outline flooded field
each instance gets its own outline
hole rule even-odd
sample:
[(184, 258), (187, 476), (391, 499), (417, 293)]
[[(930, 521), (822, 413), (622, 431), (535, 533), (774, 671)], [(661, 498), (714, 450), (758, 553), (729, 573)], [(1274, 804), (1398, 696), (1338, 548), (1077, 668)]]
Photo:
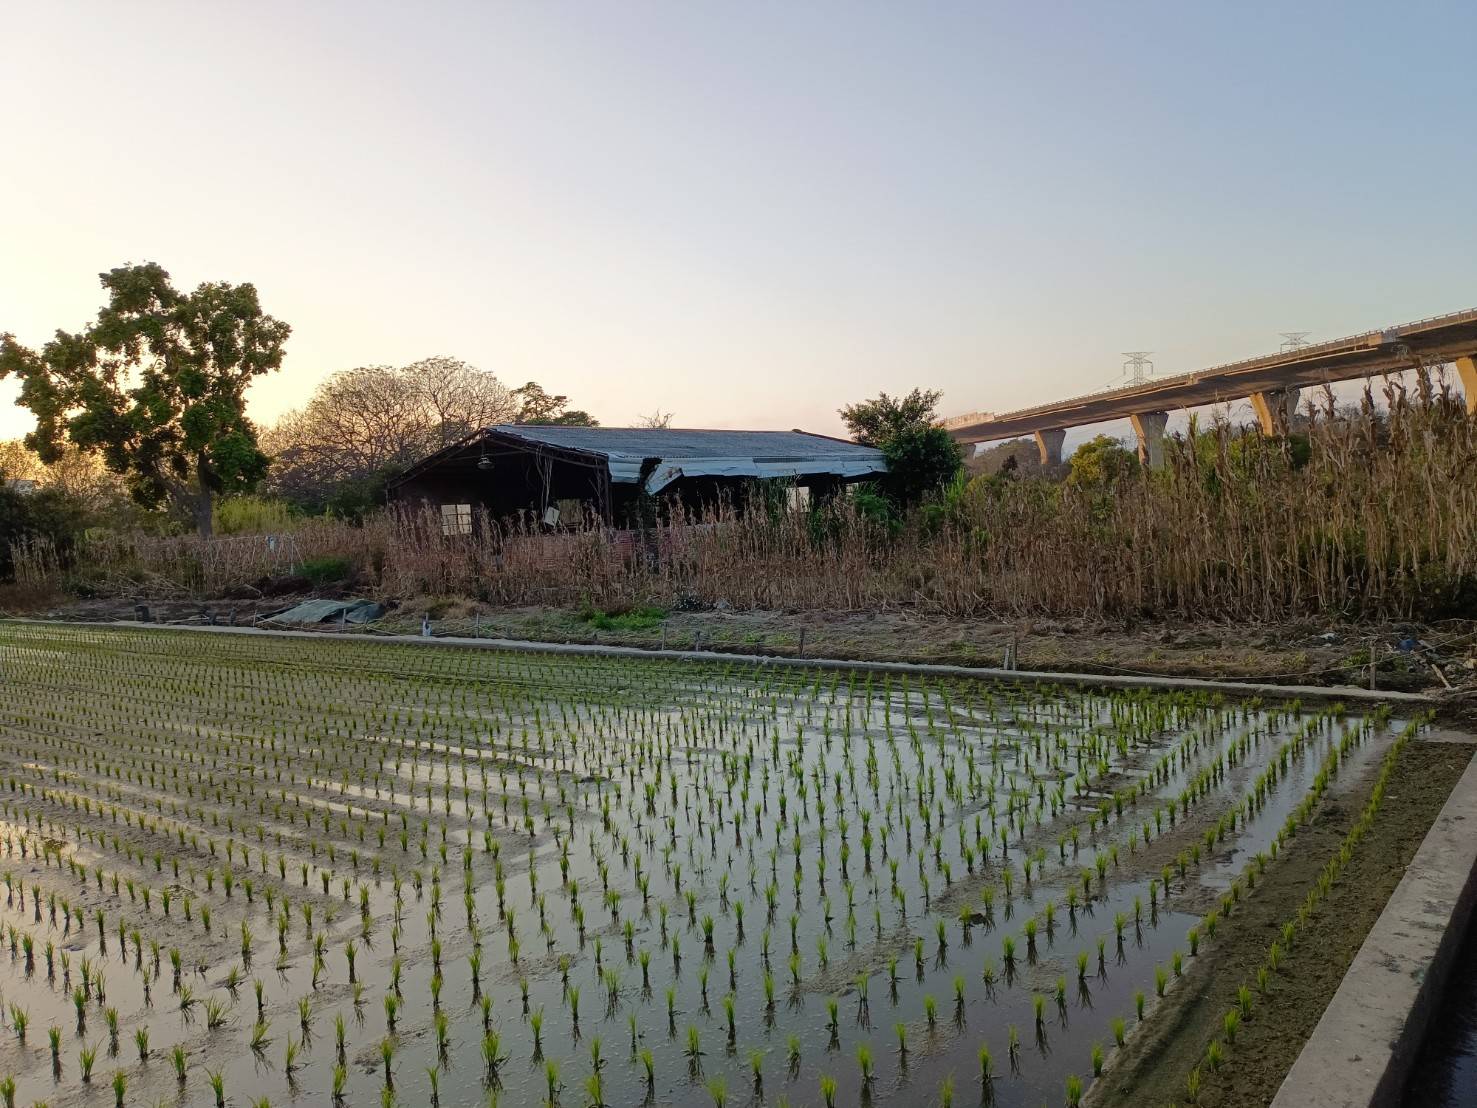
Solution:
[(1203, 694), (1115, 693), (907, 677), (179, 632), (0, 624), (0, 1005), (0, 1090), (20, 1104), (172, 1104), (639, 1105), (1071, 1104), (1222, 930), (1318, 798), (1376, 760), (1408, 726), (1381, 713), (1226, 701)]

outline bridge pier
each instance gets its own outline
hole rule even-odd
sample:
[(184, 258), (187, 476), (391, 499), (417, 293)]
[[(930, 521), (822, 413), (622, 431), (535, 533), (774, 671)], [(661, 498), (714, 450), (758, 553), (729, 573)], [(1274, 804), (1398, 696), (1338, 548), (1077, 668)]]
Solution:
[(1066, 429), (1056, 428), (1034, 431), (1034, 436), (1040, 455), (1040, 461), (1043, 466), (1055, 466), (1061, 464), (1063, 447)]
[(1290, 429), (1292, 419), (1296, 412), (1301, 390), (1296, 386), (1287, 387), (1252, 393), (1249, 398), (1264, 436), (1275, 437), (1286, 435)]
[(1163, 440), (1168, 414), (1165, 410), (1131, 414), (1130, 419), (1138, 441), (1138, 454), (1141, 464), (1150, 469), (1160, 469), (1164, 463)]
[(1465, 394), (1467, 411), (1469, 415), (1477, 415), (1477, 356), (1458, 357), (1454, 363)]

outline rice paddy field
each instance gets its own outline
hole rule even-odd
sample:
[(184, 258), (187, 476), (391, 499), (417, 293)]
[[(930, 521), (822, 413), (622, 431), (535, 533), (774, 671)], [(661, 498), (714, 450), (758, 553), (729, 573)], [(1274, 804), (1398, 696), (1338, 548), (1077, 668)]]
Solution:
[[(0, 1090), (5, 1104), (700, 1105), (1075, 1104), (1188, 971), (1238, 925), (1242, 906), (1323, 798), (1382, 771), (1422, 721), (1316, 705), (740, 665), (563, 656), (422, 645), (0, 623)], [(1205, 1057), (1206, 1072), (1235, 1062), (1237, 1023), (1256, 1016), (1305, 920), (1301, 907), (1278, 934)], [(1309, 906), (1338, 875), (1327, 868), (1307, 892)]]

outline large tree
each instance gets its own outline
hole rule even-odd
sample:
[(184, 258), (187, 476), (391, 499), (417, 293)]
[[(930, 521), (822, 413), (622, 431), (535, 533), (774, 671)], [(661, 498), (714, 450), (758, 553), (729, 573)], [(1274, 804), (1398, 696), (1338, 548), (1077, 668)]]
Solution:
[(403, 367), (369, 366), (337, 372), (319, 385), (305, 407), (283, 417), (264, 439), (274, 458), (272, 487), (295, 502), (315, 510), (348, 506), (358, 512), (381, 494), (385, 480), (419, 460), (481, 428), (517, 419), (522, 406), (517, 396), (493, 374), (451, 357), (434, 356)]
[(38, 425), (25, 441), (45, 463), (60, 459), (67, 443), (102, 458), (108, 469), (123, 477), (134, 500), (151, 508), (166, 501), (189, 513), (203, 536), (211, 532), (213, 502), (218, 495), (251, 490), (267, 470), (268, 458), (258, 446), (256, 430), (245, 414), (245, 389), (256, 378), (279, 369), (290, 327), (263, 312), (252, 284), (204, 283), (189, 294), (178, 291), (161, 265), (126, 265), (99, 275), (108, 300), (92, 323), (75, 333), (60, 331), (38, 351), (21, 346), (11, 334), (0, 335), (0, 380), (15, 374), (21, 381), (20, 403), (34, 414)]

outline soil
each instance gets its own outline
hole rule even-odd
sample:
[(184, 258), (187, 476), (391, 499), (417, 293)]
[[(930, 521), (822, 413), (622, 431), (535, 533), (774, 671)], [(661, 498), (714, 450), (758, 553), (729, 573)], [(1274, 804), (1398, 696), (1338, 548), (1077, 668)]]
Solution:
[[(718, 609), (670, 612), (625, 629), (597, 626), (600, 614), (547, 607), (495, 608), (464, 599), (415, 597), (385, 600), (392, 610), (373, 627), (392, 633), (419, 634), (422, 616), (429, 613), (435, 633), (560, 642), (586, 642), (654, 648), (663, 645), (742, 653), (991, 666), (999, 666), (1013, 643), (1019, 669), (1147, 676), (1178, 676), (1320, 685), (1369, 685), (1369, 648), (1376, 647), (1376, 686), (1388, 690), (1454, 692), (1477, 697), (1477, 623), (1351, 625), (1312, 620), (1250, 625), (1155, 621), (1137, 624), (1039, 618), (1012, 620), (952, 619), (899, 610), (871, 612), (803, 612)], [(151, 620), (170, 623), (249, 622), (314, 596), (337, 595), (331, 590), (261, 599), (149, 601)], [(92, 599), (8, 612), (68, 620), (131, 620), (137, 618), (134, 599)]]
[(1183, 980), (1159, 1004), (1091, 1092), (1093, 1108), (1163, 1105), (1185, 1102), (1188, 1072), (1199, 1065), (1202, 1081), (1198, 1104), (1206, 1108), (1250, 1108), (1268, 1105), (1310, 1035), (1364, 939), (1474, 752), (1469, 744), (1415, 742), (1401, 753), (1373, 826), (1287, 958), (1267, 995), (1258, 997), (1251, 1017), (1243, 1022), (1219, 1074), (1203, 1062), (1207, 1043), (1223, 1036), (1222, 1017), (1235, 1005), (1238, 986), (1252, 983), (1283, 923), (1291, 919), (1323, 866), (1338, 849), (1364, 805), (1375, 776), (1371, 771), (1353, 792), (1328, 800), (1238, 910), (1236, 925), (1195, 961)]

